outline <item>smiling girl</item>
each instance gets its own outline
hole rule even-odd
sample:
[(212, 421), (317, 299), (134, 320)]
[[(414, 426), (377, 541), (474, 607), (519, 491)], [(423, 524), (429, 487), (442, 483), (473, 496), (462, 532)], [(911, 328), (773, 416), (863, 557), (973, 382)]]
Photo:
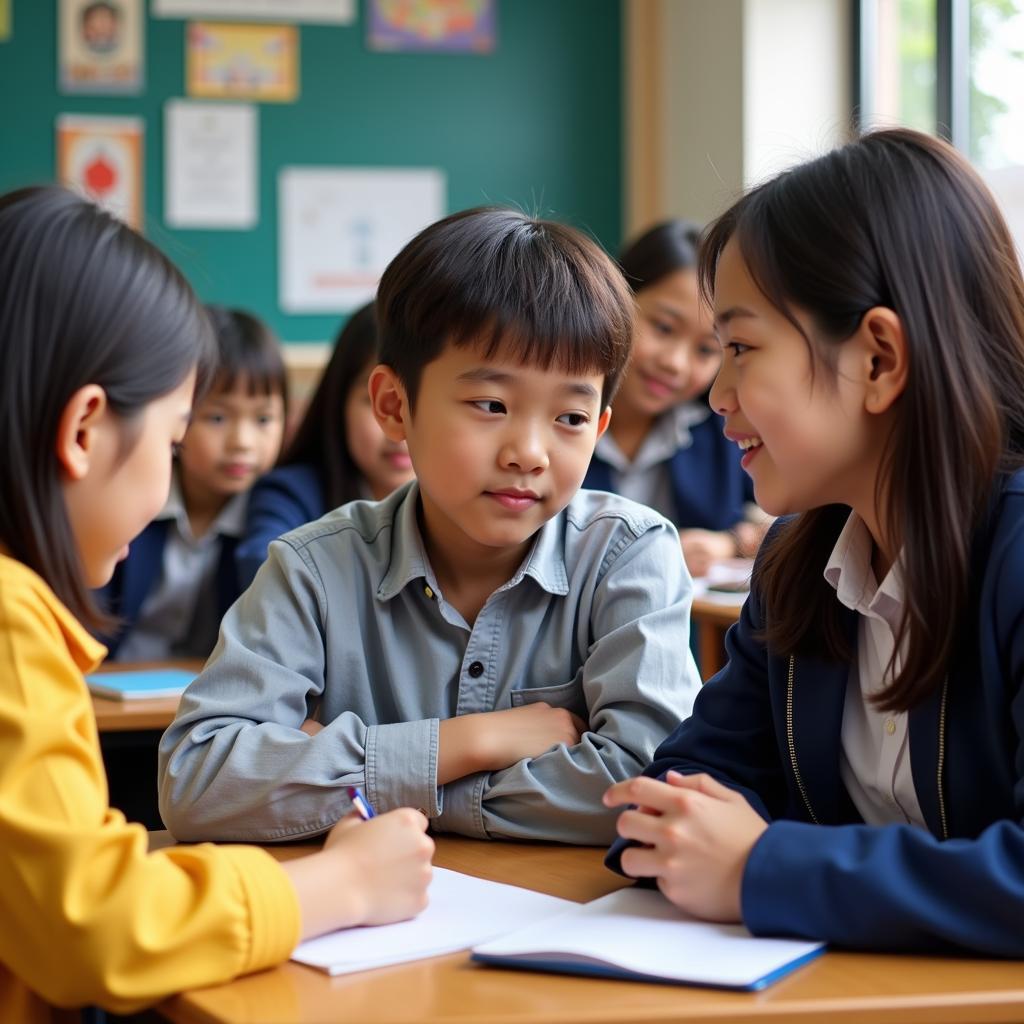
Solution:
[(1024, 956), (1024, 756), (1024, 289), (1014, 243), (990, 193), (965, 160), (946, 144), (913, 131), (876, 132), (780, 176), (746, 195), (711, 227), (700, 268), (726, 355), (711, 395), (766, 511), (789, 517), (770, 532), (755, 568), (751, 595), (727, 640), (730, 662), (698, 695), (693, 715), (662, 744), (645, 776), (611, 787), (604, 802), (636, 805), (621, 814), (610, 862), (628, 875), (653, 879), (673, 904), (706, 918), (744, 922), (756, 934), (801, 935), (866, 949), (924, 950), (962, 948), (1003, 956)]

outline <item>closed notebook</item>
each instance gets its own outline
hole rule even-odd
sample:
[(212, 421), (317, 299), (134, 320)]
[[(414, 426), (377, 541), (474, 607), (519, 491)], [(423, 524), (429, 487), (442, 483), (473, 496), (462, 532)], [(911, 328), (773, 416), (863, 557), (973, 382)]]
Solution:
[(180, 669), (154, 669), (148, 670), (103, 673), (87, 676), (86, 680), (90, 691), (98, 696), (120, 700), (181, 696), (186, 688), (195, 678), (195, 673)]
[(822, 953), (824, 943), (754, 937), (741, 925), (721, 925), (695, 920), (678, 910), (654, 889), (626, 888), (473, 948), (472, 959), (486, 964), (525, 969), (744, 990), (759, 990)]

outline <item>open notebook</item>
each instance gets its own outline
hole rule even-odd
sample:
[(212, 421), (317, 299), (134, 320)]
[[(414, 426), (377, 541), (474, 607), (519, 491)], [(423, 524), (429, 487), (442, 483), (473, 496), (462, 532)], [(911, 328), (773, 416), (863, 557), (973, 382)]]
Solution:
[(824, 943), (754, 937), (742, 926), (713, 924), (692, 919), (674, 907), (657, 890), (626, 888), (473, 948), (472, 959), (490, 965), (578, 974), (597, 975), (645, 981), (670, 982), (744, 990), (760, 990), (823, 952)]
[(429, 891), (429, 905), (417, 918), (400, 923), (338, 931), (302, 943), (293, 951), (292, 959), (334, 975), (343, 974), (456, 952), (505, 932), (558, 914), (572, 905), (569, 901), (506, 884), (489, 881), (441, 868), (435, 868)]

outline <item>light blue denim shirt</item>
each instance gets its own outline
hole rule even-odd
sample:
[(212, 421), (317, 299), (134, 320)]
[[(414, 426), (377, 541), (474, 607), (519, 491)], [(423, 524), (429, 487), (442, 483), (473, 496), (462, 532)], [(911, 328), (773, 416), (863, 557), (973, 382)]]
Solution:
[[(417, 522), (418, 489), (414, 481), (379, 503), (355, 501), (274, 542), (252, 585), (227, 613), (211, 660), (185, 694), (177, 717), (160, 744), (160, 808), (165, 823), (180, 840), (282, 840), (315, 834), (329, 828), (349, 807), (344, 787), (361, 784), (378, 811), (405, 805), (423, 809), (435, 829), (475, 836), (604, 843), (612, 839), (617, 812), (602, 807), (601, 795), (609, 784), (640, 772), (661, 740), (689, 714), (700, 681), (689, 650), (690, 581), (673, 525), (652, 510), (603, 492), (582, 491), (542, 529), (517, 573), (489, 597), (470, 629), (459, 612), (445, 601), (425, 553)], [(555, 748), (500, 771), (474, 774), (439, 787), (436, 780), (440, 719), (540, 702), (571, 709), (589, 724), (578, 745)], [(325, 728), (312, 738), (299, 729), (315, 713)]]

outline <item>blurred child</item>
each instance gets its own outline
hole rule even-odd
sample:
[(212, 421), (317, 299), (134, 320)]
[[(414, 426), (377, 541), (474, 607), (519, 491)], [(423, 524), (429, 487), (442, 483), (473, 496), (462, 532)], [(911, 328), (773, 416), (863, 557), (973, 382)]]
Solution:
[(294, 437), (275, 468), (258, 481), (250, 494), (245, 535), (238, 545), (236, 559), (242, 588), (249, 585), (266, 556), (270, 542), (288, 531), (324, 515), (328, 511), (355, 499), (382, 499), (413, 476), (406, 444), (387, 439), (373, 416), (366, 379), (377, 360), (378, 347), (374, 308), (372, 302), (354, 313), (337, 338), (331, 358)]
[(691, 593), (674, 526), (653, 511), (613, 495), (578, 491), (630, 348), (634, 300), (615, 265), (596, 244), (569, 227), (502, 209), (475, 209), (453, 215), (425, 229), (391, 262), (377, 294), (381, 360), (370, 375), (369, 390), (378, 424), (392, 442), (406, 442), (418, 477), (380, 502), (354, 501), (270, 544), (269, 557), (225, 619), (215, 655), (184, 696), (178, 717), (160, 741), (161, 814), (178, 838), (300, 835), (326, 828), (344, 809), (344, 786), (364, 783), (375, 806), (407, 804), (424, 809), (437, 829), (483, 838), (500, 836), (591, 843), (611, 834), (615, 817), (600, 805), (605, 784), (638, 768), (674, 716), (687, 714), (699, 681), (686, 650)]
[(169, 498), (161, 513), (131, 545), (128, 556), (118, 567), (105, 595), (110, 611), (121, 619), (121, 630), (108, 642), (112, 659), (120, 661), (150, 661), (189, 657), (205, 658), (215, 645), (221, 617), (241, 592), (235, 563), (237, 544), (244, 531), (248, 493), (256, 479), (270, 467), (280, 452), (286, 411), (286, 373), (277, 339), (259, 320), (245, 312), (208, 306), (217, 341), (217, 367), (210, 390), (198, 401), (178, 455)]
[(677, 524), (686, 562), (693, 576), (704, 575), (713, 559), (753, 555), (764, 533), (764, 517), (754, 504), (749, 478), (742, 472), (736, 447), (722, 435), (722, 420), (708, 407), (706, 394), (721, 362), (721, 351), (714, 334), (708, 310), (699, 298), (696, 269), (700, 228), (686, 221), (670, 220), (651, 228), (624, 249), (619, 262), (635, 293), (639, 315), (630, 365), (616, 396), (609, 430), (600, 440), (583, 486), (612, 491), (654, 508)]
[(720, 921), (743, 921), (755, 934), (808, 936), (846, 947), (915, 951), (963, 949), (1004, 957), (1024, 957), (1024, 758), (1024, 288), (1015, 244), (991, 194), (964, 158), (940, 140), (904, 129), (873, 133), (757, 187), (721, 216), (709, 231), (700, 269), (725, 354), (711, 397), (768, 513), (788, 516), (764, 540), (742, 616), (727, 641), (731, 661), (700, 691), (692, 717), (661, 745), (646, 777), (615, 785), (606, 796), (607, 805), (634, 804), (620, 816), (612, 863), (631, 876), (651, 878), (685, 912)]
[(342, 926), (399, 920), (424, 906), (432, 843), (424, 835), (425, 819), (408, 809), (360, 823), (349, 817), (330, 833), (322, 850), (282, 865), (255, 847), (181, 847), (148, 854), (146, 831), (109, 809), (94, 714), (83, 674), (95, 669), (105, 652), (82, 625), (103, 625), (89, 593), (107, 580), (130, 541), (165, 503), (173, 449), (188, 425), (198, 359), (211, 347), (208, 320), (184, 279), (154, 247), (114, 219), (63, 189), (28, 189), (0, 198), (0, 553), (0, 972), (0, 1020), (36, 1023), (56, 1019), (52, 1009), (94, 1004), (124, 1014), (183, 989), (212, 985), (286, 960), (298, 939)]

